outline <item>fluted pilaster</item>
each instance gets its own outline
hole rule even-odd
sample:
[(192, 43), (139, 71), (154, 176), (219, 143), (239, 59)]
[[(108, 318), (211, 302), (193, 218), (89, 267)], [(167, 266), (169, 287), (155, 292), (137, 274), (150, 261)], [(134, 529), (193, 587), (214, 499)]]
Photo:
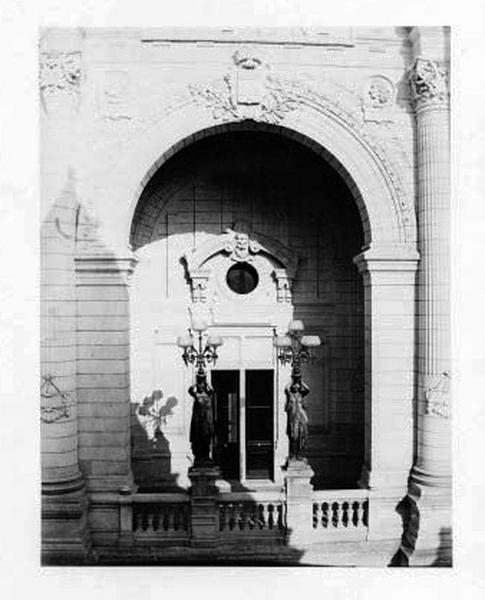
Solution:
[(449, 135), (449, 110), (447, 76), (446, 71), (434, 61), (417, 58), (410, 75), (410, 84), (416, 112), (418, 207), (418, 240), (421, 259), (418, 274), (418, 385), (417, 390), (418, 412), (416, 460), (412, 478), (418, 483), (430, 486), (449, 486), (451, 474), (451, 447), (449, 394), (450, 374), (450, 217), (449, 196), (450, 192)]

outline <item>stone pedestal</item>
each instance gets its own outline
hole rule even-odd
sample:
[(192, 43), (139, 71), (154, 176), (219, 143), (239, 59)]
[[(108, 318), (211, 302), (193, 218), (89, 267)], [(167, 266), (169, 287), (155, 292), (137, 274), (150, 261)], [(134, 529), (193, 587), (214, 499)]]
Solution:
[(312, 518), (313, 520), (312, 505), (313, 487), (310, 483), (311, 478), (314, 476), (314, 472), (305, 460), (289, 460), (286, 470), (286, 487), (287, 509), (286, 521), (287, 525), (287, 542), (289, 546), (297, 544), (301, 545), (310, 543), (310, 536), (313, 530)]
[(219, 491), (216, 482), (221, 476), (219, 468), (212, 466), (197, 466), (190, 468), (188, 474), (192, 484), (190, 488), (190, 507), (191, 545), (195, 547), (211, 547), (217, 544), (219, 523), (217, 505), (217, 498)]

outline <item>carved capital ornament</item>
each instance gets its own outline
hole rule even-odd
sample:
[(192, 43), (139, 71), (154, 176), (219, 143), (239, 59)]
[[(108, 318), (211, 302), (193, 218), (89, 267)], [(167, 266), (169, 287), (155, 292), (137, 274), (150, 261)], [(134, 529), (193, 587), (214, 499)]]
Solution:
[(409, 79), (411, 93), (411, 97), (417, 110), (428, 106), (446, 106), (449, 100), (448, 78), (446, 70), (434, 61), (418, 58), (410, 72)]

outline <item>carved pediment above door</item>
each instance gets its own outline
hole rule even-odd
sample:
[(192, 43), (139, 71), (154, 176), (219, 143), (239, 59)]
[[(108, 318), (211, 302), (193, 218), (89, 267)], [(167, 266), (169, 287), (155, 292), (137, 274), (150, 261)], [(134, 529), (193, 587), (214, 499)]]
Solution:
[(247, 264), (249, 269), (253, 268), (263, 259), (271, 268), (266, 270), (260, 275), (266, 278), (264, 285), (273, 285), (275, 301), (284, 303), (291, 301), (291, 288), (297, 272), (298, 258), (294, 251), (280, 242), (268, 236), (252, 231), (245, 223), (235, 223), (232, 227), (227, 229), (220, 235), (206, 239), (195, 248), (183, 255), (192, 292), (192, 302), (197, 303), (206, 303), (208, 299), (208, 293), (211, 278), (214, 274), (211, 263), (217, 257), (222, 257), (227, 260), (227, 270), (234, 264)]

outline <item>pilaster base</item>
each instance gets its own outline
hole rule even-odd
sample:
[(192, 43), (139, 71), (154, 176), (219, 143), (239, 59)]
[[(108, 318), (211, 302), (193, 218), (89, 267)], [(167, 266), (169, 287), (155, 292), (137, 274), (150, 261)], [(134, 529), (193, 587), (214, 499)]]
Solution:
[(88, 506), (88, 501), (84, 484), (80, 476), (77, 481), (67, 481), (63, 490), (61, 482), (43, 484), (42, 488), (41, 557), (41, 562), (45, 565), (59, 565), (84, 564), (93, 562), (95, 558), (90, 541), (87, 518)]
[(409, 566), (452, 566), (452, 514), (451, 487), (429, 487), (416, 483), (413, 472), (409, 487), (409, 497), (414, 508), (416, 527), (414, 546), (409, 549)]
[(217, 498), (219, 491), (216, 482), (221, 476), (219, 468), (212, 466), (199, 466), (190, 468), (188, 474), (192, 484), (190, 489), (191, 511), (191, 546), (198, 547), (212, 547), (217, 544), (219, 523), (217, 505)]

